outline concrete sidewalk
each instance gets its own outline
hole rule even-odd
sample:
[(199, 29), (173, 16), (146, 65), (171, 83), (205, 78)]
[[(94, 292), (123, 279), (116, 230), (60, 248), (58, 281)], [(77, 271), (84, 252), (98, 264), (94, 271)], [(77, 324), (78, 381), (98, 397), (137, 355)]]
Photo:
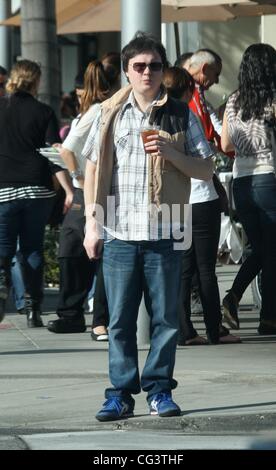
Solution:
[[(1, 382), (0, 421), (0, 449), (113, 449), (246, 448), (250, 446), (248, 442), (263, 436), (275, 445), (276, 439), (276, 336), (263, 337), (257, 336), (258, 313), (252, 304), (251, 292), (248, 288), (241, 305), (241, 344), (191, 347), (178, 347), (175, 376), (179, 384), (173, 395), (183, 411), (182, 416), (177, 418), (149, 417), (144, 393), (136, 396), (135, 418), (106, 424), (98, 423), (94, 417), (103, 401), (103, 391), (109, 385), (108, 374), (108, 344), (99, 344), (91, 340), (89, 328), (86, 333), (61, 335), (52, 334), (45, 328), (27, 329), (25, 317), (13, 313), (11, 308), (0, 328), (0, 376)], [(233, 265), (218, 267), (219, 283), (222, 297), (229, 287), (238, 268)], [(58, 292), (47, 289), (44, 307), (44, 323), (56, 316), (53, 314)], [(202, 316), (193, 316), (198, 332), (205, 334)], [(147, 345), (139, 349), (139, 363), (142, 368), (147, 354)], [(191, 435), (195, 437), (192, 443), (186, 439)], [(87, 325), (91, 324), (91, 316), (87, 315)], [(227, 440), (222, 438), (228, 434)]]

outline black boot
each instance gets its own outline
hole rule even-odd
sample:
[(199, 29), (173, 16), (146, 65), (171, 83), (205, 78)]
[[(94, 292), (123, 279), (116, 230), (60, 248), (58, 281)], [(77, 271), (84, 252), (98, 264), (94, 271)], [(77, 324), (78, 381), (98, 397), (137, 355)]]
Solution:
[(0, 322), (4, 319), (5, 313), (5, 307), (6, 301), (9, 295), (10, 279), (10, 260), (6, 258), (0, 258)]
[(27, 326), (30, 328), (44, 327), (41, 317), (40, 303), (36, 301), (30, 297), (26, 296), (25, 299), (25, 309), (27, 316)]

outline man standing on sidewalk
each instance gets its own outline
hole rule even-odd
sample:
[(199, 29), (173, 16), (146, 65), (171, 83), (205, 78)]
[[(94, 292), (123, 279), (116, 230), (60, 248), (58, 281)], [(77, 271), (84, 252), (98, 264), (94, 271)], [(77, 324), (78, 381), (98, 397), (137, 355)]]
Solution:
[[(181, 270), (181, 251), (175, 250), (172, 227), (167, 238), (162, 237), (163, 220), (158, 217), (157, 230), (151, 231), (152, 205), (160, 212), (165, 203), (170, 210), (173, 204), (179, 204), (181, 216), (184, 211), (184, 204), (188, 202), (191, 176), (209, 180), (214, 169), (210, 157), (212, 153), (199, 124), (186, 105), (169, 98), (162, 86), (163, 70), (167, 65), (166, 52), (162, 44), (152, 36), (144, 33), (137, 33), (135, 37), (122, 51), (123, 69), (130, 84), (101, 105), (101, 109), (93, 124), (83, 152), (88, 159), (85, 178), (86, 231), (84, 245), (90, 259), (99, 258), (103, 247), (99, 225), (96, 220), (102, 210), (105, 216), (104, 229), (108, 239), (104, 246), (103, 261), (104, 278), (110, 312), (109, 337), (109, 363), (110, 379), (113, 387), (105, 390), (106, 401), (96, 417), (101, 422), (133, 416), (135, 402), (131, 394), (138, 394), (142, 389), (146, 392), (150, 413), (162, 416), (175, 416), (180, 414), (180, 407), (172, 400), (171, 391), (178, 386), (173, 374), (177, 341), (178, 319), (177, 311)], [(136, 332), (137, 315), (142, 294), (151, 320), (150, 328), (151, 346), (141, 377), (139, 377)], [(150, 137), (144, 147), (140, 134), (141, 127), (149, 123), (156, 123), (161, 130)], [(110, 221), (111, 217), (107, 210), (107, 196), (112, 196), (114, 202), (116, 229)]]

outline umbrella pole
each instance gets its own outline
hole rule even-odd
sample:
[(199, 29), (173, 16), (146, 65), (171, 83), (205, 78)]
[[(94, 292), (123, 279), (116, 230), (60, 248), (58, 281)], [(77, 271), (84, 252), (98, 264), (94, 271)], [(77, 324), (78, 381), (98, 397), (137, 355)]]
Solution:
[(179, 27), (178, 23), (175, 22), (174, 25), (175, 44), (176, 48), (176, 55), (177, 59), (179, 57), (181, 53), (180, 50), (180, 44), (179, 31)]

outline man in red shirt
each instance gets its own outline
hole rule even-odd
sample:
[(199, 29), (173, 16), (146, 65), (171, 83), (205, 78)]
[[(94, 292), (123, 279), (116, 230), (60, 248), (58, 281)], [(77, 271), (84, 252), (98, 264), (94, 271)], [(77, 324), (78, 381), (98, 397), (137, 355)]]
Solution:
[(204, 93), (207, 90), (214, 84), (219, 83), (219, 78), (222, 68), (222, 61), (219, 55), (212, 51), (203, 49), (196, 52), (189, 60), (188, 71), (193, 77), (196, 83), (196, 86), (191, 100), (189, 104), (190, 109), (198, 116), (201, 121), (207, 140), (216, 144), (219, 149), (220, 147), (221, 121), (217, 117), (214, 111), (206, 101)]

